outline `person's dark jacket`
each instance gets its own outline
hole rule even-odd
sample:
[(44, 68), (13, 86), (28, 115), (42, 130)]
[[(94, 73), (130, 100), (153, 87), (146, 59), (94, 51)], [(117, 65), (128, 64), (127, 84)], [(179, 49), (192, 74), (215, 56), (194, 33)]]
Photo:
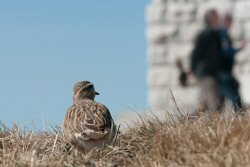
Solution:
[(241, 50), (238, 48), (234, 48), (232, 42), (232, 40), (228, 32), (228, 29), (224, 28), (222, 28), (219, 30), (220, 40), (221, 38), (222, 52), (222, 64), (221, 69), (222, 71), (227, 73), (232, 74), (234, 63), (235, 65), (235, 58), (236, 54)]
[(217, 78), (217, 76), (219, 69), (221, 65), (221, 57), (222, 51), (220, 37), (218, 31), (207, 28), (206, 28), (198, 35), (195, 44), (194, 48), (191, 54), (191, 69), (196, 76), (196, 77), (200, 78), (202, 77), (209, 76)]

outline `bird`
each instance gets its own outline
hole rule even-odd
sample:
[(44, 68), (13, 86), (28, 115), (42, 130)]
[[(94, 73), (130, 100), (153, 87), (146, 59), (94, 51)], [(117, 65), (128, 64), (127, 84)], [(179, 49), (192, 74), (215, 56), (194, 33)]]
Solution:
[(68, 110), (64, 119), (63, 126), (63, 135), (67, 143), (68, 143), (79, 149), (81, 152), (87, 153), (95, 148), (99, 149), (103, 148), (106, 144), (111, 144), (117, 134), (117, 129), (109, 110), (105, 105), (99, 103), (94, 100), (96, 95), (99, 95), (99, 93), (95, 91), (94, 84), (88, 81), (81, 81), (76, 83), (74, 87), (74, 94), (73, 98), (74, 102), (72, 106)]

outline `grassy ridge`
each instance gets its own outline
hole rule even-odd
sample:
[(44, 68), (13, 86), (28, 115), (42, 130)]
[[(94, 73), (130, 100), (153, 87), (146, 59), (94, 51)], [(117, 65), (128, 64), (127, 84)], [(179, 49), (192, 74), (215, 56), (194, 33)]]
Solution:
[(60, 129), (50, 133), (43, 132), (39, 133), (28, 132), (22, 131), (16, 126), (10, 129), (2, 125), (0, 133), (0, 166), (143, 166), (147, 167), (160, 166), (250, 166), (250, 117), (247, 112), (244, 116), (233, 115), (232, 113), (226, 116), (214, 114), (203, 114), (194, 117), (190, 117), (182, 115), (179, 120), (174, 120), (169, 117), (164, 121), (154, 118), (148, 119), (142, 118), (141, 122), (118, 136), (113, 146), (108, 146), (102, 150), (93, 150), (90, 154), (84, 155), (75, 149), (69, 149), (63, 139)]

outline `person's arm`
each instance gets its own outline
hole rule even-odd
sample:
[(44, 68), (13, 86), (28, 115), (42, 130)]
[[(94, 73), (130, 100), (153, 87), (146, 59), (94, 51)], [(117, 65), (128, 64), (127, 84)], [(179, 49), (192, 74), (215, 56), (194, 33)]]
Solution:
[(227, 57), (234, 57), (236, 54), (237, 53), (242, 49), (238, 48), (228, 47), (229, 48), (224, 48), (222, 49), (223, 53), (224, 56)]
[(241, 46), (238, 48), (236, 48), (232, 46), (232, 42), (231, 38), (228, 33), (227, 31), (221, 31), (221, 35), (223, 38), (227, 43), (227, 47), (222, 48), (223, 55), (227, 57), (232, 57), (236, 56), (236, 54), (244, 48), (245, 48), (245, 43), (243, 42)]

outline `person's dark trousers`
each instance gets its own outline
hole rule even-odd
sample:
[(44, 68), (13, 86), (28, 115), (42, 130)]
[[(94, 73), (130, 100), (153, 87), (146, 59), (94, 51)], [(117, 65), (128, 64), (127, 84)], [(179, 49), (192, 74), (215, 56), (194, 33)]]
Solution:
[(242, 111), (243, 106), (241, 97), (239, 91), (239, 84), (237, 80), (229, 73), (225, 72), (220, 72), (219, 75), (219, 89), (221, 96), (225, 99), (229, 99), (232, 103), (235, 111)]

